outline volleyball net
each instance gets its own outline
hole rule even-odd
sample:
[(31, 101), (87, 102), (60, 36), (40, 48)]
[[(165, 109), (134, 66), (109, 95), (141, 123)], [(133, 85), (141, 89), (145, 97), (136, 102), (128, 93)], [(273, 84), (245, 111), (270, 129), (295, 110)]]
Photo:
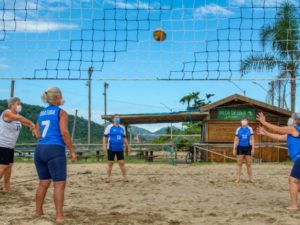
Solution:
[[(224, 81), (243, 80), (290, 80), (289, 72), (299, 70), (299, 46), (300, 2), (293, 0), (288, 1), (278, 0), (235, 0), (231, 1), (213, 0), (185, 0), (179, 1), (169, 0), (26, 0), (1, 0), (0, 5), (1, 17), (0, 34), (0, 47), (2, 55), (0, 59), (0, 79), (48, 79), (81, 80), (90, 79), (117, 80), (214, 80)], [(167, 35), (166, 40), (160, 42), (153, 40), (153, 32), (157, 29), (163, 29)], [(284, 27), (281, 32), (274, 36), (278, 27)]]

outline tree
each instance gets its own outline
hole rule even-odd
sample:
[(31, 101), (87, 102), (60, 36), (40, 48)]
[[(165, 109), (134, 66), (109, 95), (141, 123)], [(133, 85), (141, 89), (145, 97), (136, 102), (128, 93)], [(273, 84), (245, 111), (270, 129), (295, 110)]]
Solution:
[[(180, 99), (180, 103), (184, 103), (183, 104), (187, 103), (187, 110), (196, 110), (200, 108), (200, 107), (211, 103), (211, 101), (209, 99), (215, 95), (213, 94), (206, 94), (206, 97), (204, 99), (200, 99), (199, 94), (200, 96), (200, 92), (191, 92), (191, 93), (185, 96)], [(192, 106), (191, 107), (191, 102), (193, 102)]]
[[(300, 65), (300, 59), (299, 44), (300, 36), (299, 29), (300, 25), (297, 19), (299, 13), (294, 5), (289, 2), (281, 3), (281, 6), (277, 13), (277, 18), (273, 23), (263, 26), (260, 33), (261, 44), (264, 50), (267, 47), (271, 47), (273, 53), (251, 54), (242, 61), (240, 70), (242, 75), (243, 76), (252, 70), (259, 72), (266, 70), (269, 71), (274, 70), (276, 67), (280, 73), (276, 78), (288, 78), (290, 81), (291, 97), (290, 101), (291, 109), (294, 113), (295, 109), (296, 95), (296, 79)], [(271, 46), (267, 45), (271, 42)]]
[(180, 103), (184, 104), (187, 103), (187, 108), (189, 111), (190, 107), (190, 103), (192, 99), (192, 96), (191, 95), (187, 95), (185, 96), (180, 99)]

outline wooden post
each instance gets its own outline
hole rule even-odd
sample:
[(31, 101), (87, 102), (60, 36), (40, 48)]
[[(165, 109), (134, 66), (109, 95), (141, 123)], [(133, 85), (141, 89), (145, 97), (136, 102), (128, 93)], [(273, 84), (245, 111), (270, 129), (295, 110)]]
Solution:
[(194, 145), (193, 153), (194, 151), (193, 159), (193, 163), (196, 163), (196, 147)]

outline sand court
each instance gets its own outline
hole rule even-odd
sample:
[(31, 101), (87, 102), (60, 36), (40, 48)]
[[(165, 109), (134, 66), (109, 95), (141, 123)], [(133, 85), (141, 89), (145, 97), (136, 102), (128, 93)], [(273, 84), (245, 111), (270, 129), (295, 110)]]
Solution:
[[(65, 205), (66, 224), (133, 225), (145, 224), (166, 225), (232, 224), (255, 224), (259, 225), (276, 224), (288, 225), (299, 224), (300, 218), (300, 211), (289, 212), (284, 208), (288, 205), (289, 197), (287, 179), (291, 165), (287, 164), (255, 164), (253, 169), (256, 179), (256, 184), (248, 183), (245, 170), (240, 184), (234, 184), (235, 164), (209, 164), (197, 166), (180, 165), (176, 166), (153, 164), (128, 164), (129, 183), (124, 183), (117, 167), (113, 171), (113, 181), (108, 184), (104, 182), (105, 174), (105, 164), (77, 164), (68, 166), (70, 176), (68, 182)], [(54, 224), (53, 220), (55, 213), (52, 200), (53, 188), (51, 188), (47, 196), (45, 206), (45, 216), (38, 218), (34, 215), (34, 197), (37, 180), (32, 180), (35, 176), (34, 164), (25, 164), (17, 163), (14, 168), (13, 179), (14, 190), (8, 193), (0, 192), (0, 224), (6, 225), (41, 224), (46, 225)]]

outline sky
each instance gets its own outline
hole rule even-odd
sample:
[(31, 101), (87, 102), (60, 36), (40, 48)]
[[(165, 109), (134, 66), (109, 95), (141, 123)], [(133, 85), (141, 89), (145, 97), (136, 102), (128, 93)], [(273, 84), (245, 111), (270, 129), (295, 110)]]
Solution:
[[(186, 110), (186, 106), (179, 102), (182, 96), (199, 90), (201, 99), (208, 92), (216, 95), (210, 100), (215, 101), (236, 93), (256, 99), (265, 101), (268, 81), (254, 79), (275, 77), (278, 71), (249, 74), (245, 77), (255, 80), (231, 81), (203, 81), (197, 80), (187, 81), (157, 81), (156, 78), (175, 79), (207, 78), (212, 79), (227, 78), (240, 79), (239, 61), (255, 51), (262, 52), (258, 36), (258, 30), (262, 25), (273, 21), (277, 6), (284, 1), (278, 0), (232, 0), (228, 1), (214, 0), (199, 1), (193, 0), (184, 0), (180, 1), (168, 0), (161, 1), (157, 0), (72, 0), (1, 0), (0, 5), (3, 20), (0, 23), (0, 90), (0, 99), (8, 99), (10, 92), (10, 80), (4, 78), (78, 78), (87, 79), (87, 68), (94, 66), (92, 86), (92, 119), (98, 123), (103, 123), (100, 116), (104, 114), (104, 101), (103, 92), (104, 80), (109, 83), (108, 94), (108, 114), (119, 113), (151, 113)], [(87, 88), (85, 80), (16, 80), (15, 96), (19, 96), (23, 102), (30, 104), (43, 105), (40, 96), (49, 86), (58, 86), (62, 89), (66, 103), (63, 107), (69, 114), (73, 114), (77, 108), (80, 116), (87, 117)], [(167, 39), (163, 42), (153, 41), (153, 31), (158, 28), (163, 28), (167, 34)], [(141, 125), (152, 132), (169, 124)], [(296, 110), (300, 111), (300, 99), (297, 97)], [(299, 10), (300, 1), (292, 0)], [(126, 80), (110, 80), (126, 78)]]

